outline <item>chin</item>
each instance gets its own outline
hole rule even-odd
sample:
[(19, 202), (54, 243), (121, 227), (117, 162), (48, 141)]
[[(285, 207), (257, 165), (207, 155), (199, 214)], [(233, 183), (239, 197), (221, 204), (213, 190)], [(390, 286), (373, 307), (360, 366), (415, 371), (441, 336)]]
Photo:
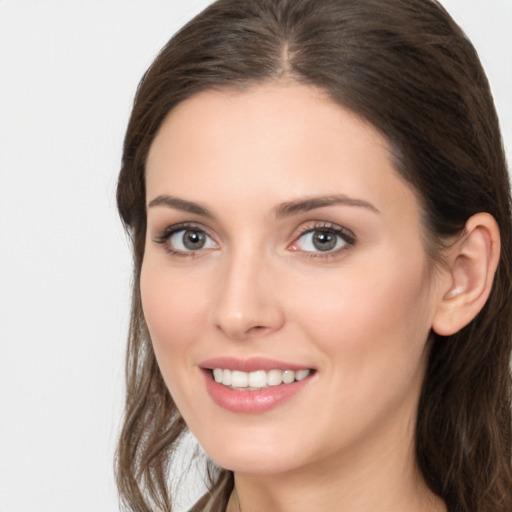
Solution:
[(290, 460), (286, 455), (281, 453), (275, 454), (271, 457), (261, 455), (257, 453), (257, 446), (256, 449), (245, 454), (235, 453), (231, 454), (227, 453), (221, 453), (217, 459), (212, 457), (215, 462), (221, 467), (237, 473), (258, 475), (263, 475), (282, 474), (297, 468), (299, 465), (298, 461)]
[(199, 441), (205, 451), (212, 460), (221, 467), (235, 472), (251, 474), (274, 474), (285, 473), (305, 463), (297, 456), (303, 452), (299, 445), (283, 444), (281, 440), (272, 440), (271, 435), (242, 437), (226, 436), (225, 440), (214, 440), (210, 439), (205, 442)]

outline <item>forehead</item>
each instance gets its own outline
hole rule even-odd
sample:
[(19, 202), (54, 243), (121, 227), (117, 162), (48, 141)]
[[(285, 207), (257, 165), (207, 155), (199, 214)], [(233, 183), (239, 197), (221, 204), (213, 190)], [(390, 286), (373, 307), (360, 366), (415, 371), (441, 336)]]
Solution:
[(314, 87), (294, 84), (265, 84), (242, 91), (227, 90), (202, 92), (179, 104), (165, 119), (151, 147), (147, 163), (146, 174), (148, 199), (159, 194), (194, 195), (193, 200), (207, 201), (227, 199), (247, 204), (257, 195), (276, 202), (288, 200), (290, 196), (339, 193), (362, 196), (367, 200), (379, 202), (386, 195), (411, 195), (410, 191), (393, 167), (387, 142), (377, 130), (354, 114), (330, 100), (324, 92)]

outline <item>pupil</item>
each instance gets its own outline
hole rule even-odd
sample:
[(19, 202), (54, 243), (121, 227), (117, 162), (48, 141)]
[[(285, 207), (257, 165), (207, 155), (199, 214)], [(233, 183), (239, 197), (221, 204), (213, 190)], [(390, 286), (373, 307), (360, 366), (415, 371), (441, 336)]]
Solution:
[(313, 239), (313, 243), (316, 249), (320, 251), (325, 251), (332, 250), (336, 245), (336, 237), (333, 233), (319, 231), (314, 234)]
[(204, 246), (205, 242), (205, 236), (203, 232), (197, 231), (185, 231), (183, 238), (183, 243), (186, 248), (192, 250), (196, 250), (200, 249)]

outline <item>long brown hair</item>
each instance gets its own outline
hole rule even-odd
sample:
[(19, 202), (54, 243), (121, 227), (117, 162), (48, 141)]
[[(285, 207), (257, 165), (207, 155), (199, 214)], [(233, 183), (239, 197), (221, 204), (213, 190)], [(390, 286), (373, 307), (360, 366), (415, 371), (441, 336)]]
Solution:
[[(133, 241), (134, 263), (133, 299), (126, 369), (127, 389), (125, 416), (117, 454), (117, 476), (120, 493), (129, 511), (172, 511), (169, 484), (169, 466), (186, 426), (164, 384), (156, 362), (141, 307), (139, 280), (144, 248), (146, 224), (144, 168), (148, 150), (164, 118), (179, 103), (202, 90), (243, 87), (283, 78), (322, 88), (336, 102), (373, 124), (387, 140), (393, 150), (395, 168), (416, 192), (424, 212), (425, 247), (434, 262), (446, 237), (461, 233), (469, 216), (484, 211), (493, 215), (501, 229), (502, 253), (490, 298), (481, 313), (459, 333), (445, 338), (432, 334), (432, 349), (419, 407), (416, 434), (416, 452), (419, 468), (432, 491), (442, 497), (451, 512), (511, 512), (512, 506), (511, 433), (511, 383), (509, 366), (512, 338), (512, 229), (510, 187), (496, 113), (485, 75), (473, 46), (439, 3), (434, 0), (219, 0), (193, 19), (168, 42), (140, 82), (126, 135), (117, 195), (119, 213)], [(193, 510), (224, 510), (233, 485), (232, 473), (211, 466), (211, 490)]]

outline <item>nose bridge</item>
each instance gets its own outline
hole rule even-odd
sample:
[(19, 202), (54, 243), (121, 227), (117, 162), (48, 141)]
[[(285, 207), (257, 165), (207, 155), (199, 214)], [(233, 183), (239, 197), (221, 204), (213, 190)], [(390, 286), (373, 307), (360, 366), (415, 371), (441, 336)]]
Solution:
[(267, 333), (280, 328), (283, 321), (283, 315), (274, 292), (274, 273), (271, 262), (261, 247), (257, 247), (253, 242), (249, 242), (232, 249), (226, 256), (217, 279), (217, 289), (212, 312), (214, 325), (229, 337), (242, 339), (257, 333)]

